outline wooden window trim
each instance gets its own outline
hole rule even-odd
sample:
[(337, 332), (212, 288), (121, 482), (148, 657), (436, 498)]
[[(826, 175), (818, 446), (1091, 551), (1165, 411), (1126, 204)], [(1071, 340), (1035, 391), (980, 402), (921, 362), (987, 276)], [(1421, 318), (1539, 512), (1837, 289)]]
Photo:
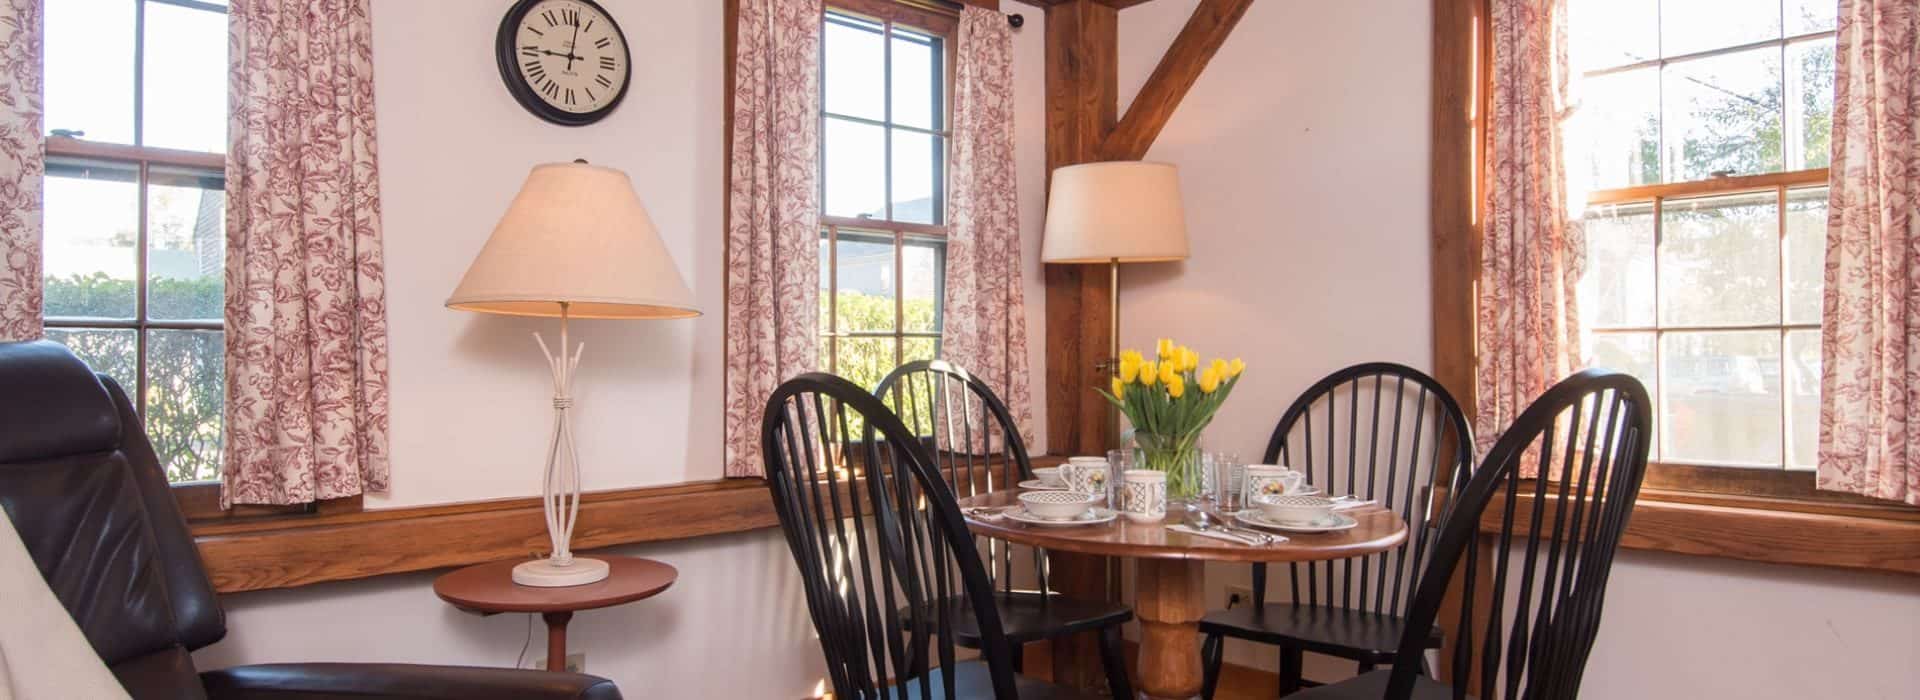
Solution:
[[(1813, 490), (1811, 473), (1782, 470), (1751, 471), (1672, 464), (1652, 464), (1623, 543), (1629, 548), (1765, 562), (1920, 574), (1920, 510), (1895, 503)], [(1477, 283), (1486, 140), (1483, 120), (1490, 96), (1488, 0), (1433, 0), (1434, 15), (1430, 221), (1433, 367), (1435, 374), (1471, 415), (1475, 406), (1474, 291)], [(1624, 188), (1601, 194), (1606, 202), (1680, 194), (1708, 194), (1770, 188), (1806, 178), (1808, 171), (1719, 178), (1710, 182)]]
[[(548, 540), (539, 496), (417, 507), (316, 513), (312, 516), (195, 523), (192, 528), (205, 568), (217, 591), (226, 593), (294, 587), (544, 555)], [(573, 545), (577, 551), (745, 532), (779, 527), (766, 482), (758, 479), (725, 479), (587, 493), (583, 496)], [(1001, 462), (985, 459), (974, 471), (981, 483)], [(1035, 458), (1035, 466), (1054, 466), (1065, 459)], [(852, 479), (841, 488), (856, 488), (864, 479)]]

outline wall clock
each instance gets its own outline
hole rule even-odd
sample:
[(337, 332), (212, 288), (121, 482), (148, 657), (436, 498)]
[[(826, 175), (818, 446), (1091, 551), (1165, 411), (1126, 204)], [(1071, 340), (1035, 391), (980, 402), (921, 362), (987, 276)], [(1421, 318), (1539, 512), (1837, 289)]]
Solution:
[(613, 111), (627, 94), (630, 76), (630, 54), (624, 33), (603, 8), (591, 0), (518, 0), (504, 15), (496, 37), (497, 61), (501, 76), (512, 96), (531, 113), (549, 122), (569, 126), (581, 126), (597, 122)]

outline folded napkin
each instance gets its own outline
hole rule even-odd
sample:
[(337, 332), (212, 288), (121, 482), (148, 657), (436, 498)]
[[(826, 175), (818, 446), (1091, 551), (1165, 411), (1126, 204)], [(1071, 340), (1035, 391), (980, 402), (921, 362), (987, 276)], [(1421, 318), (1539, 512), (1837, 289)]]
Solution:
[(1001, 507), (971, 507), (962, 509), (963, 514), (966, 518), (984, 521), (993, 521), (1003, 519), (1006, 513), (1012, 510), (1020, 508), (1022, 506), (1005, 506)]
[[(1167, 529), (1191, 535), (1223, 540), (1251, 546), (1256, 546), (1253, 541), (1240, 535), (1220, 530), (1201, 530), (1185, 524), (1170, 525)], [(1285, 537), (1277, 535), (1270, 535), (1273, 539), (1269, 540), (1269, 544), (1276, 544), (1288, 541)]]

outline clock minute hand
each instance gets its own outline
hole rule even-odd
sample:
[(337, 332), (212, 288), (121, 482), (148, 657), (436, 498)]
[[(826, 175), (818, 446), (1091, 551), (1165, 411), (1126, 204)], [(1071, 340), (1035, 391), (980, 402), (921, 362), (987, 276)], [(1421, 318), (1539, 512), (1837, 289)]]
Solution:
[(573, 53), (577, 46), (578, 33), (580, 26), (577, 18), (573, 24), (573, 35), (569, 45), (569, 50), (567, 54), (567, 66), (566, 70), (570, 72), (572, 64), (577, 57)]

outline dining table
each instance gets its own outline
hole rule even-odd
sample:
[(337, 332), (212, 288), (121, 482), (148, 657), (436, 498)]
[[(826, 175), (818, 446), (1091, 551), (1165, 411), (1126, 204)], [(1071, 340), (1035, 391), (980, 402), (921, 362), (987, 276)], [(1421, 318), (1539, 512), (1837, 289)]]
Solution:
[(1137, 663), (1138, 689), (1153, 700), (1193, 698), (1199, 694), (1202, 681), (1198, 623), (1205, 613), (1204, 566), (1209, 561), (1283, 563), (1347, 559), (1382, 552), (1404, 542), (1409, 530), (1397, 513), (1370, 503), (1340, 511), (1356, 520), (1354, 528), (1317, 534), (1281, 533), (1286, 541), (1257, 546), (1190, 534), (1171, 527), (1185, 522), (1186, 509), (1175, 507), (1162, 519), (1142, 523), (1122, 517), (1100, 524), (1048, 525), (1027, 524), (997, 513), (1019, 505), (1017, 489), (989, 492), (957, 500), (972, 533), (1047, 550), (1128, 559), (1135, 563), (1135, 614), (1142, 627)]

